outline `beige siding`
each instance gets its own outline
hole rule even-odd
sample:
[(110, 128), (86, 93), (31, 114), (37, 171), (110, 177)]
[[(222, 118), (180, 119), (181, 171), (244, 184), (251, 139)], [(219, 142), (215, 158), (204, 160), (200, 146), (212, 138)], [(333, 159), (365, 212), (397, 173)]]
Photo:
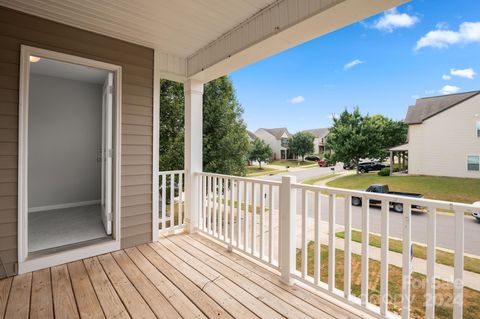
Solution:
[(153, 50), (97, 34), (71, 27), (0, 7), (0, 254), (9, 271), (13, 271), (17, 253), (17, 196), (18, 98), (20, 46), (24, 44), (106, 62), (122, 66), (123, 75), (122, 114), (122, 196), (121, 200), (122, 210), (122, 247), (127, 247), (150, 241), (151, 237), (151, 219), (152, 119), (153, 91)]
[(476, 121), (480, 121), (480, 97), (478, 95), (466, 101), (426, 120), (421, 124), (409, 126), (409, 149), (408, 168), (410, 174), (459, 177), (480, 178), (480, 172), (467, 171), (467, 155), (480, 155), (480, 139), (476, 135)]

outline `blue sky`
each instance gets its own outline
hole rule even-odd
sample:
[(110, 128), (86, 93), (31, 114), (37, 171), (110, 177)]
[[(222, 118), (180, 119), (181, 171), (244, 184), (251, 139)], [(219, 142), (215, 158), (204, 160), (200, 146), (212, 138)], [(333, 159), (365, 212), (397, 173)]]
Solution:
[(232, 73), (231, 77), (239, 100), (245, 109), (244, 118), (249, 129), (253, 131), (260, 127), (287, 127), (293, 132), (305, 129), (330, 126), (331, 115), (358, 106), (363, 113), (382, 114), (397, 119), (403, 119), (409, 105), (414, 104), (416, 97), (420, 97), (475, 90), (480, 89), (480, 30), (480, 0), (415, 0), (407, 4), (352, 25), (276, 55)]

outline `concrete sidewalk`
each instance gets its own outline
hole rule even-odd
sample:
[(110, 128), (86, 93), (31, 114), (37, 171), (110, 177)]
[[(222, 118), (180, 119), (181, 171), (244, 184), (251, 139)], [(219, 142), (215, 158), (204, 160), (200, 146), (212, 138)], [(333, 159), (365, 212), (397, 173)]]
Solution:
[[(453, 284), (454, 278), (454, 267), (436, 263), (435, 268), (436, 274), (436, 278)], [(475, 290), (480, 291), (480, 274), (464, 270), (464, 286)], [(274, 231), (274, 237), (272, 242), (273, 258), (278, 260), (278, 211), (274, 211), (273, 219)], [(425, 275), (427, 274), (427, 264), (426, 260), (414, 257), (412, 260), (412, 271)], [(320, 221), (320, 238), (321, 244), (329, 245), (329, 231), (328, 222)], [(301, 215), (297, 215), (296, 226), (297, 224), (296, 239), (296, 248), (301, 250), (302, 244), (302, 219)], [(401, 268), (403, 254), (395, 252), (389, 251), (388, 258), (388, 263)], [(314, 219), (309, 217), (307, 220), (307, 242), (314, 240)], [(373, 246), (369, 246), (369, 256), (371, 260), (381, 261), (381, 249)], [(353, 254), (362, 255), (361, 243), (351, 241), (351, 250)], [(256, 218), (257, 229), (256, 235), (256, 249), (260, 244), (260, 218)], [(344, 250), (345, 242), (343, 238), (335, 238), (335, 244), (337, 249)], [(335, 232), (343, 231), (344, 227), (341, 225), (336, 225)], [(268, 239), (268, 229), (264, 229), (264, 240)], [(251, 213), (249, 217), (252, 218)], [(265, 241), (265, 247), (267, 246)]]

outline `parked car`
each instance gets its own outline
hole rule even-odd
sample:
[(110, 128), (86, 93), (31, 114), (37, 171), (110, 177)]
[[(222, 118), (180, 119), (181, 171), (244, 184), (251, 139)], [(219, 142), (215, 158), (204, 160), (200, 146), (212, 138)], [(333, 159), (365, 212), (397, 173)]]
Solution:
[[(384, 194), (396, 195), (410, 197), (419, 198), (423, 198), (423, 195), (418, 193), (398, 192), (390, 191), (388, 185), (384, 184), (372, 184), (364, 191), (368, 192)], [(390, 202), (389, 205), (394, 211), (399, 213), (403, 212), (403, 204), (399, 202)], [(358, 197), (352, 196), (352, 206), (362, 206), (362, 198)], [(381, 205), (381, 201), (372, 199), (370, 199), (369, 202), (370, 205), (374, 205), (376, 206)], [(420, 209), (423, 207), (416, 205), (412, 205), (412, 209)]]
[(354, 169), (355, 167), (355, 163), (354, 165), (353, 161), (348, 161), (343, 164), (343, 169), (348, 170)]
[(473, 212), (472, 215), (475, 218), (480, 222), (480, 201), (478, 201), (473, 203), (474, 206), (478, 206), (478, 210)]
[(336, 164), (336, 162), (325, 160), (319, 160), (321, 161), (317, 161), (317, 162), (320, 167), (326, 167), (335, 166)]
[(362, 162), (358, 164), (358, 168), (359, 172), (363, 173), (367, 173), (373, 171), (378, 171), (387, 166), (379, 162), (372, 161), (370, 162)]
[(305, 157), (305, 160), (308, 161), (313, 161), (317, 162), (321, 160), (319, 156), (313, 155), (309, 155)]

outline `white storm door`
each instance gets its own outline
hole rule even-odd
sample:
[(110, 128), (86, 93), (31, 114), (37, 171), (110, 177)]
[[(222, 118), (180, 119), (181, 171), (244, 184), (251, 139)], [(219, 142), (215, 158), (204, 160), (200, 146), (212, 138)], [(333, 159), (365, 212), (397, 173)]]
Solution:
[(112, 218), (113, 214), (112, 209), (112, 160), (113, 152), (112, 148), (113, 142), (112, 138), (113, 118), (113, 74), (109, 73), (103, 87), (102, 121), (102, 192), (101, 205), (102, 221), (107, 235), (112, 235)]

